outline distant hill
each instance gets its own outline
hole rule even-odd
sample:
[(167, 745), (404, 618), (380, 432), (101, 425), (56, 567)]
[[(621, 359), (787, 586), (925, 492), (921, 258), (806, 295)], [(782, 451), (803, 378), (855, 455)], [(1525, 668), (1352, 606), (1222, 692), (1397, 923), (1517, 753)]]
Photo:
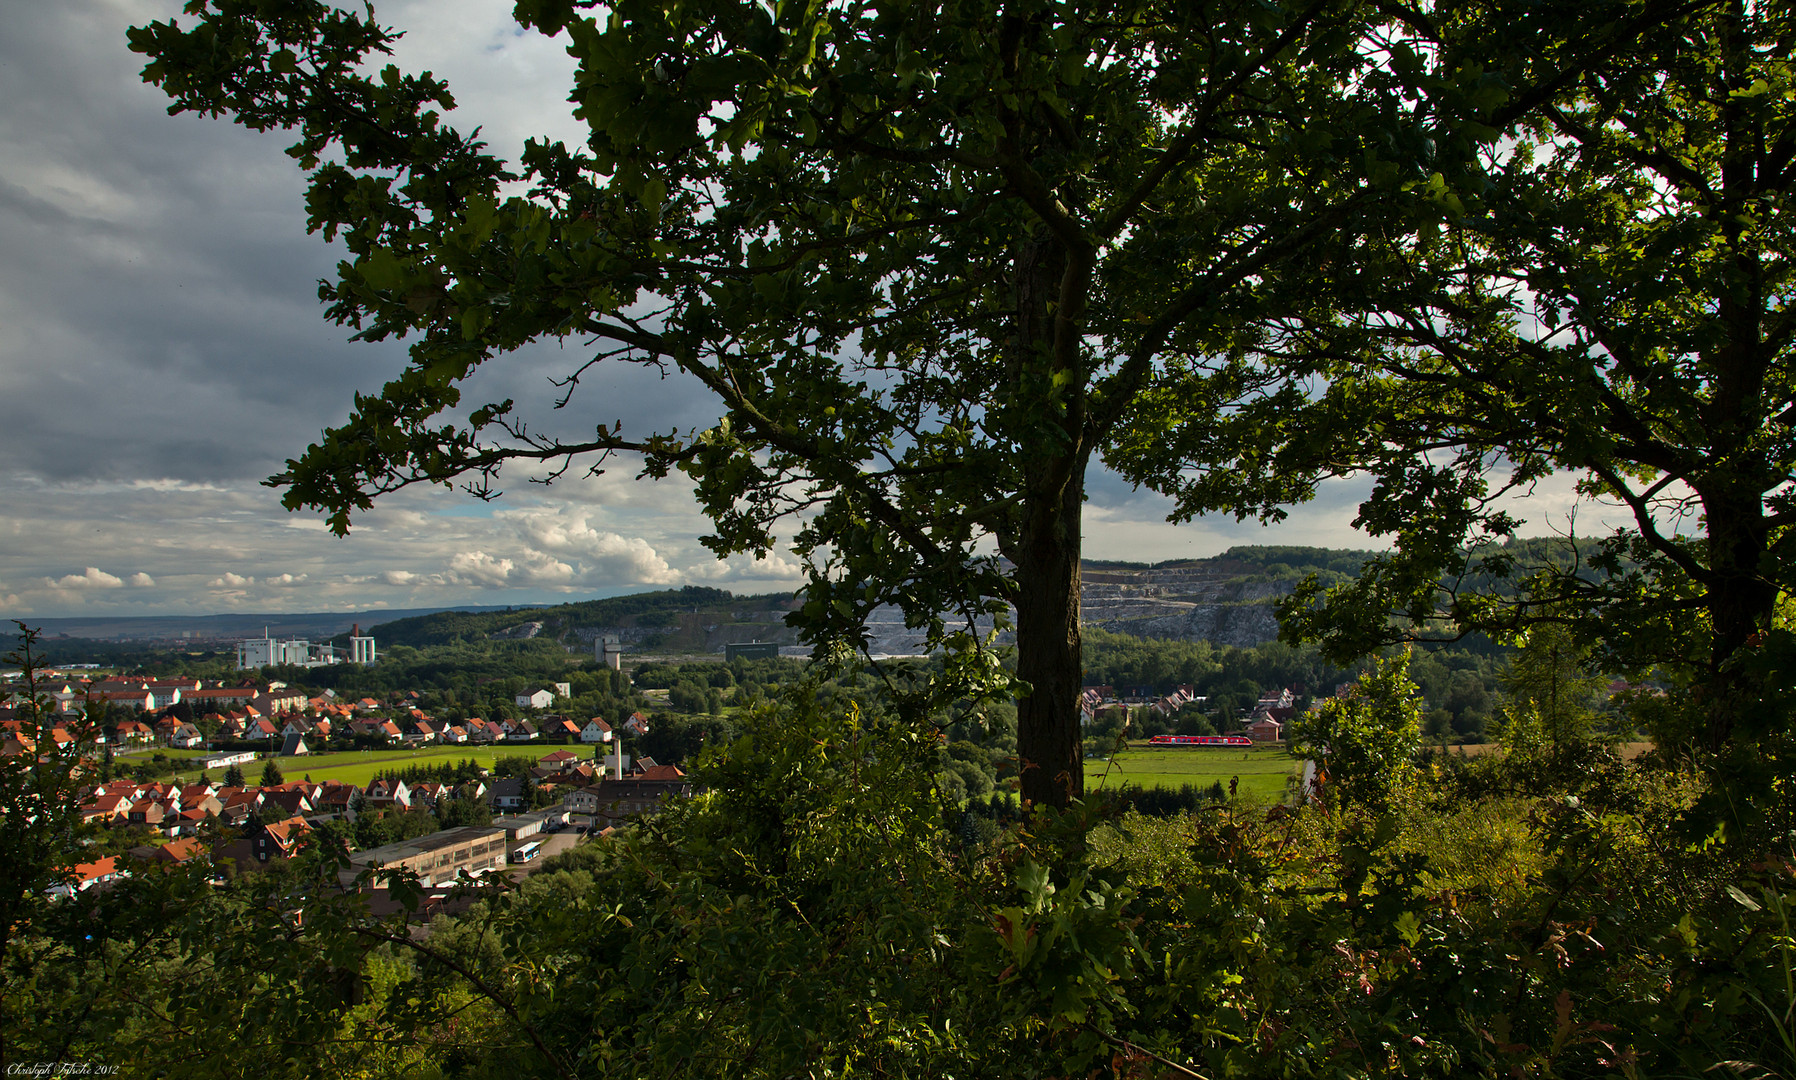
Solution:
[[(1239, 547), (1214, 558), (1153, 564), (1087, 560), (1083, 568), (1086, 624), (1145, 637), (1203, 640), (1247, 646), (1270, 640), (1278, 635), (1272, 604), (1310, 572), (1335, 582), (1355, 575), (1371, 553), (1300, 547)], [(384, 622), (371, 629), (383, 649), (395, 645), (428, 646), (480, 640), (542, 638), (585, 651), (600, 635), (616, 635), (628, 651), (715, 654), (727, 643), (759, 640), (795, 646), (798, 635), (783, 619), (797, 605), (789, 594), (738, 596), (722, 589), (693, 587), (557, 605), (481, 612), (442, 612)], [(897, 608), (880, 608), (868, 626), (871, 650), (876, 653), (909, 653), (921, 649), (920, 632), (905, 627)]]
[[(1083, 623), (1139, 637), (1199, 641), (1249, 648), (1277, 638), (1276, 602), (1312, 573), (1328, 585), (1352, 580), (1375, 552), (1294, 546), (1239, 546), (1208, 559), (1180, 560), (1156, 564), (1088, 560), (1082, 566)], [(570, 648), (590, 650), (600, 635), (619, 636), (628, 652), (718, 654), (727, 643), (757, 640), (797, 645), (797, 634), (783, 619), (797, 605), (790, 594), (738, 596), (716, 588), (689, 587), (560, 605), (481, 612), (443, 612), (383, 623), (372, 629), (381, 646), (446, 644), (464, 640), (548, 638)], [(876, 654), (911, 654), (922, 649), (921, 631), (905, 627), (896, 607), (876, 609), (868, 625), (869, 649)], [(1507, 548), (1523, 564), (1563, 560), (1568, 547), (1560, 540), (1519, 540)]]
[(476, 640), (546, 638), (567, 646), (589, 649), (600, 635), (617, 635), (629, 650), (706, 653), (720, 651), (725, 643), (757, 640), (796, 644), (795, 632), (783, 624), (784, 615), (796, 606), (791, 594), (736, 595), (720, 588), (690, 587), (541, 607), (475, 611), (443, 611), (380, 623), (370, 630), (382, 649), (401, 644), (418, 647)]
[[(691, 587), (538, 607), (474, 606), (335, 613), (128, 617), (120, 616), (29, 620), (50, 638), (171, 643), (233, 641), (263, 633), (321, 641), (342, 637), (358, 622), (382, 647), (438, 645), (466, 641), (544, 638), (585, 652), (600, 635), (618, 635), (628, 651), (713, 654), (729, 643), (757, 640), (795, 646), (798, 636), (783, 620), (796, 605), (791, 594), (736, 595), (718, 588)], [(1274, 604), (1310, 573), (1331, 585), (1354, 578), (1374, 552), (1295, 546), (1236, 546), (1212, 558), (1157, 563), (1087, 560), (1082, 568), (1084, 623), (1140, 637), (1209, 641), (1248, 647), (1277, 638)], [(873, 652), (904, 653), (919, 649), (918, 632), (904, 627), (898, 610), (881, 608), (868, 627)], [(1567, 564), (1571, 547), (1558, 539), (1518, 540), (1505, 548), (1523, 565)], [(1470, 581), (1467, 585), (1490, 587), (1489, 581)]]

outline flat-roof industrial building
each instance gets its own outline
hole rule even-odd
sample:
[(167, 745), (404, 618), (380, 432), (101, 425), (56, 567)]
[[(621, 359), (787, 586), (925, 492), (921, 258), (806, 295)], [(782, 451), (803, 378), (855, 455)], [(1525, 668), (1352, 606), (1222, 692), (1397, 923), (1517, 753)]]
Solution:
[(421, 886), (428, 887), (453, 881), (462, 870), (473, 872), (502, 868), (507, 859), (507, 832), (502, 828), (468, 826), (439, 832), (352, 854), (350, 868), (340, 871), (340, 879), (346, 886), (366, 870), (403, 867), (418, 875)]

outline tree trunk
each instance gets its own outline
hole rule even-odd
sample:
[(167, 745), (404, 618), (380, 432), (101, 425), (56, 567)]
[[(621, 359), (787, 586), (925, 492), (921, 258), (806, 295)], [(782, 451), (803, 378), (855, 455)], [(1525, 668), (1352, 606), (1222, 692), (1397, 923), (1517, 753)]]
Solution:
[(1767, 304), (1781, 289), (1769, 284), (1757, 240), (1748, 236), (1746, 223), (1762, 195), (1763, 150), (1768, 136), (1756, 107), (1732, 92), (1720, 96), (1737, 76), (1758, 64), (1743, 4), (1735, 0), (1718, 12), (1721, 74), (1713, 92), (1719, 97), (1723, 139), (1720, 165), (1721, 199), (1708, 209), (1721, 225), (1731, 273), (1715, 294), (1714, 315), (1721, 345), (1705, 355), (1713, 394), (1700, 413), (1708, 433), (1707, 466), (1692, 483), (1701, 498), (1707, 535), (1709, 582), (1705, 583), (1712, 639), (1705, 691), (1706, 740), (1711, 750), (1721, 751), (1734, 737), (1736, 727), (1762, 709), (1759, 680), (1737, 665), (1757, 635), (1771, 627), (1779, 588), (1766, 571), (1771, 531), (1765, 512), (1765, 494), (1783, 485), (1782, 473), (1761, 449), (1768, 427), (1782, 421), (1769, 418), (1767, 384), (1777, 365), (1776, 348), (1765, 339)]
[(1024, 239), (1015, 249), (1013, 334), (1006, 343), (1007, 379), (1016, 394), (1026, 400), (1065, 380), (1064, 397), (1051, 390), (1034, 407), (1064, 410), (1044, 421), (1024, 416), (1016, 436), (1023, 457), (1021, 472), (1023, 502), (1013, 535), (998, 538), (1000, 549), (1015, 565), (1018, 675), (1032, 690), (1018, 701), (1017, 747), (1023, 799), (1060, 808), (1083, 796), (1083, 756), (1078, 698), (1083, 675), (1080, 625), (1080, 559), (1084, 476), (1090, 452), (1084, 425), (1085, 372), (1068, 363), (1059, 319), (1077, 320), (1084, 296), (1067, 297), (1067, 274), (1079, 275), (1059, 241), (1050, 236)]
[(1757, 679), (1735, 666), (1756, 635), (1771, 627), (1779, 588), (1762, 570), (1768, 551), (1768, 533), (1760, 491), (1749, 483), (1702, 491), (1707, 530), (1708, 564), (1713, 577), (1706, 590), (1712, 637), (1705, 692), (1706, 740), (1710, 749), (1720, 751), (1731, 741), (1739, 721), (1752, 719), (1747, 714), (1758, 707), (1763, 690)]
[(1011, 549), (1019, 587), (1016, 602), (1018, 676), (1029, 683), (1032, 691), (1018, 702), (1018, 751), (1022, 796), (1027, 801), (1063, 807), (1083, 796), (1082, 736), (1078, 703), (1082, 680), (1082, 647), (1080, 627), (1080, 566), (1083, 469), (1078, 467), (1057, 500), (1032, 500), (1023, 534)]

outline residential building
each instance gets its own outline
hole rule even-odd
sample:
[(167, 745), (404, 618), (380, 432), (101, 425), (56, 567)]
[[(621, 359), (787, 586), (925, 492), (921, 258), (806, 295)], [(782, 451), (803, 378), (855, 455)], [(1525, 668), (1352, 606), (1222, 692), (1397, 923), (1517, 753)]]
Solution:
[(129, 871), (120, 865), (121, 857), (113, 856), (92, 862), (79, 864), (70, 868), (72, 880), (57, 884), (48, 890), (50, 896), (59, 898), (71, 896), (78, 892), (101, 886), (122, 877), (129, 876)]
[(595, 827), (602, 823), (607, 826), (622, 823), (644, 814), (657, 812), (665, 799), (690, 797), (694, 790), (691, 780), (681, 775), (661, 778), (627, 777), (621, 780), (607, 779), (571, 792), (566, 800), (569, 811), (593, 815)]
[(1247, 735), (1256, 742), (1278, 742), (1282, 737), (1283, 723), (1267, 715), (1261, 715), (1249, 722), (1245, 729)]
[(538, 688), (516, 695), (515, 702), (519, 708), (526, 708), (539, 710), (548, 708), (554, 703), (555, 695), (551, 690)]
[(380, 810), (392, 808), (408, 809), (412, 806), (410, 790), (407, 784), (402, 780), (386, 778), (377, 778), (370, 783), (365, 790), (367, 808), (371, 810)]
[(492, 807), (496, 812), (513, 811), (525, 808), (526, 803), (525, 790), (525, 781), (518, 777), (508, 777), (495, 780), (491, 786), (488, 798)]

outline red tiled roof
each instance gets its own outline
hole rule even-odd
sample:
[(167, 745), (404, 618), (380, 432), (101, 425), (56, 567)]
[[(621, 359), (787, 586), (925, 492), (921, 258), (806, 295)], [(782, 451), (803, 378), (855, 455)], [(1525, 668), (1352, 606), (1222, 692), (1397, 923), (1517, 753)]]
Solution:
[(91, 862), (74, 865), (71, 870), (74, 875), (80, 882), (84, 883), (112, 875), (118, 872), (118, 855)]
[(198, 855), (206, 854), (206, 849), (203, 843), (197, 838), (180, 838), (162, 846), (160, 852), (166, 857), (175, 862), (184, 862)]
[(305, 840), (309, 835), (312, 827), (302, 818), (295, 816), (265, 826), (266, 832), (285, 854), (296, 844)]

